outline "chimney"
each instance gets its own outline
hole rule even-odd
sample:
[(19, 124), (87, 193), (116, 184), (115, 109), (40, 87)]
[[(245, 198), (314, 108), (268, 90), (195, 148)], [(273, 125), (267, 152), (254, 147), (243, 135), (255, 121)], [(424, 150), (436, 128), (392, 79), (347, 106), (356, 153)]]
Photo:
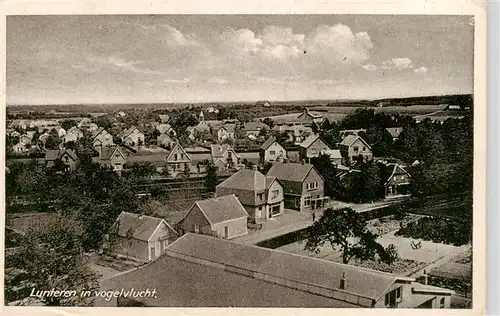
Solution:
[(342, 277), (340, 280), (340, 284), (339, 288), (343, 290), (345, 290), (347, 288), (346, 279), (346, 274), (347, 273), (343, 272)]
[(253, 171), (257, 171), (258, 170), (257, 165), (253, 165), (252, 168)]
[(428, 275), (426, 270), (424, 270), (423, 273), (423, 284), (426, 285), (428, 284)]

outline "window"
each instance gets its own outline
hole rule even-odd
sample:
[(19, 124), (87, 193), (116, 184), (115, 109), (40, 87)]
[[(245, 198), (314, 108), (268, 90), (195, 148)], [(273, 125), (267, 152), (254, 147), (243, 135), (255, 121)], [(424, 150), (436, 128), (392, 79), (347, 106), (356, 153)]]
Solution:
[(309, 196), (307, 197), (305, 197), (304, 200), (304, 206), (310, 206), (311, 204), (311, 197)]
[(258, 200), (263, 200), (264, 196), (264, 193), (258, 193), (257, 196)]
[(353, 149), (354, 152), (358, 152), (358, 150), (359, 150), (357, 146), (354, 146)]
[(314, 155), (315, 154), (317, 153), (317, 149), (316, 148), (312, 148), (311, 151)]
[(440, 301), (440, 308), (445, 308), (445, 298), (441, 298)]
[(199, 224), (194, 224), (194, 233), (199, 233), (200, 229)]
[(306, 183), (306, 190), (310, 190), (317, 189), (318, 187), (318, 182), (312, 182), (310, 183)]
[(363, 147), (362, 151), (363, 150), (364, 153), (366, 151), (366, 147)]
[(165, 251), (168, 245), (168, 239), (164, 239), (166, 240), (163, 240), (163, 250)]
[(277, 153), (274, 151), (270, 151), (270, 155), (274, 155)]
[(273, 190), (272, 193), (272, 197), (273, 199), (278, 197), (279, 193), (279, 190)]
[(122, 170), (122, 165), (119, 163), (115, 163), (114, 166), (114, 170), (117, 171)]
[(396, 307), (398, 303), (402, 301), (402, 287), (398, 287), (398, 288), (390, 292), (385, 295), (385, 306), (392, 307)]
[(174, 154), (174, 160), (177, 161), (178, 159), (178, 154)]

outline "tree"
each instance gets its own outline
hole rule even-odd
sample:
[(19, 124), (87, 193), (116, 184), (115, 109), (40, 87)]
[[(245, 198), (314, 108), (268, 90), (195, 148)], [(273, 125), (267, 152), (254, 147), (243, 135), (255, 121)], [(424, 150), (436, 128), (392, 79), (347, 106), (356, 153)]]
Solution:
[(335, 197), (340, 193), (338, 187), (340, 180), (338, 176), (338, 171), (335, 165), (331, 161), (329, 156), (322, 153), (319, 157), (315, 157), (311, 158), (311, 163), (318, 171), (322, 176), (324, 180), (324, 192), (326, 196)]
[(182, 135), (186, 134), (186, 128), (189, 126), (193, 126), (197, 124), (197, 120), (195, 116), (190, 112), (185, 110), (180, 112), (180, 114), (173, 116), (172, 115), (171, 124), (172, 128), (180, 135)]
[(395, 247), (385, 248), (376, 241), (377, 235), (369, 231), (366, 227), (366, 221), (362, 218), (360, 214), (349, 208), (344, 208), (339, 210), (327, 209), (319, 220), (315, 221), (306, 232), (306, 242), (305, 249), (312, 252), (319, 253), (322, 247), (327, 243), (335, 250), (339, 247), (342, 253), (342, 262), (347, 265), (351, 259), (362, 260), (372, 260), (376, 259), (391, 264), (395, 259), (394, 255)]
[(212, 164), (209, 164), (207, 168), (207, 173), (205, 177), (205, 185), (207, 189), (207, 191), (211, 192), (215, 192), (215, 190), (217, 183), (217, 171), (216, 167)]
[(266, 119), (263, 119), (262, 123), (267, 124), (265, 125), (269, 126), (269, 130), (270, 128), (271, 130), (274, 125), (275, 124), (273, 120), (269, 118), (264, 118)]
[(67, 131), (72, 127), (77, 125), (76, 122), (77, 121), (66, 119), (61, 122), (61, 127), (65, 130)]
[(49, 290), (53, 288), (59, 290), (76, 291), (77, 295), (66, 297), (47, 296), (42, 298), (37, 298), (38, 302), (50, 306), (92, 306), (95, 296), (85, 297), (78, 295), (81, 291), (87, 290), (93, 292), (98, 289), (97, 275), (88, 267), (82, 252), (80, 226), (75, 218), (66, 219), (61, 216), (46, 228), (40, 231), (30, 231), (22, 239), (21, 246), (10, 256), (6, 257), (6, 276), (5, 280), (6, 302), (16, 301), (16, 305), (24, 305), (29, 304), (28, 299), (32, 290)]
[(55, 134), (51, 133), (50, 134), (47, 138), (45, 144), (45, 148), (51, 150), (58, 149), (61, 142), (61, 141), (58, 135), (53, 135)]
[(353, 173), (350, 186), (348, 189), (349, 190), (348, 195), (350, 200), (359, 203), (370, 202), (378, 199), (383, 197), (384, 193), (383, 186), (381, 186), (381, 180), (379, 167), (373, 162), (369, 162), (361, 165), (360, 172)]

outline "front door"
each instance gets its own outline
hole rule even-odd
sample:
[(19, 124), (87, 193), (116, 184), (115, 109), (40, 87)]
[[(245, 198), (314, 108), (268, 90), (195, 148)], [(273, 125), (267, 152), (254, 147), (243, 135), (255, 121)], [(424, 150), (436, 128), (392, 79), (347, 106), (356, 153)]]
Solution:
[(224, 238), (227, 239), (229, 235), (228, 230), (228, 226), (225, 226), (224, 229)]

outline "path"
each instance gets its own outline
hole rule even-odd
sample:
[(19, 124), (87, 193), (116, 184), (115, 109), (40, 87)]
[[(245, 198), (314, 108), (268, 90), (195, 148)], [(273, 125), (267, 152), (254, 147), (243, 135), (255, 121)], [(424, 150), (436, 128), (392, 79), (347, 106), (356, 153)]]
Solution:
[(419, 118), (423, 118), (434, 115), (438, 113), (440, 113), (444, 111), (445, 110), (440, 110), (427, 114), (415, 116), (412, 118), (416, 119)]
[(461, 249), (462, 250), (458, 253), (452, 253), (444, 256), (424, 266), (416, 271), (411, 272), (406, 276), (416, 278), (423, 275), (425, 270), (428, 274), (428, 272), (435, 268), (445, 264), (451, 261), (469, 250), (469, 247), (460, 247)]

